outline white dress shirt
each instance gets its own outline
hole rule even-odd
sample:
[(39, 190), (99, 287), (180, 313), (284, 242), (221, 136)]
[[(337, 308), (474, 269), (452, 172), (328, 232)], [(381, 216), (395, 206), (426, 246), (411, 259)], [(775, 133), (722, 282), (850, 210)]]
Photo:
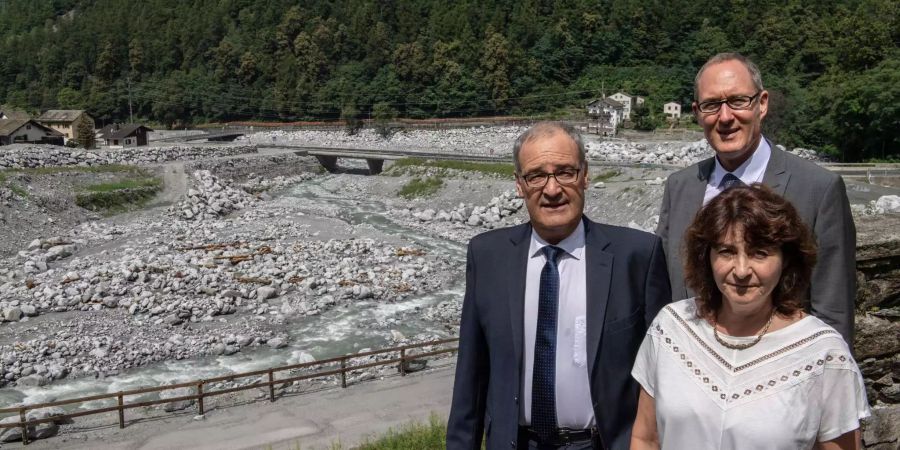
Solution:
[[(758, 147), (749, 158), (731, 173), (740, 179), (744, 184), (748, 185), (758, 182), (762, 182), (765, 171), (771, 155), (771, 149), (766, 139), (761, 137)], [(716, 157), (714, 169), (709, 179), (706, 189), (703, 203), (704, 205), (717, 195), (722, 192), (719, 186), (725, 175), (729, 172), (722, 166)]]
[[(586, 345), (586, 290), (585, 235), (583, 221), (572, 234), (556, 245), (564, 251), (558, 261), (560, 283), (557, 325), (555, 394), (558, 426), (574, 429), (588, 429), (595, 423), (590, 392)], [(531, 425), (531, 399), (535, 341), (538, 313), (540, 278), (546, 259), (541, 249), (549, 244), (532, 230), (528, 261), (524, 303), (524, 365), (521, 383), (520, 424)]]

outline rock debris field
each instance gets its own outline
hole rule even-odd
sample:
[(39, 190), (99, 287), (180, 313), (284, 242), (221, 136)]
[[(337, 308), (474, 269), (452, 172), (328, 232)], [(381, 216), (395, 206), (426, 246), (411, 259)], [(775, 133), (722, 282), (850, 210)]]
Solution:
[[(135, 150), (81, 151), (60, 147), (19, 145), (0, 147), (0, 170), (7, 169), (0, 183), (0, 241), (0, 386), (8, 390), (32, 389), (77, 378), (110, 378), (159, 363), (207, 357), (253, 356), (261, 352), (287, 352), (287, 363), (310, 361), (324, 337), (359, 352), (370, 347), (340, 340), (355, 336), (329, 321), (351, 310), (356, 313), (348, 327), (376, 335), (384, 346), (426, 341), (456, 335), (461, 305), (465, 244), (474, 234), (527, 221), (525, 203), (515, 195), (512, 176), (413, 165), (397, 170), (387, 163), (381, 176), (354, 175), (366, 166), (361, 161), (339, 160), (340, 173), (325, 174), (312, 158), (256, 146), (273, 144), (475, 153), (508, 157), (522, 126), (464, 129), (403, 131), (386, 140), (367, 129), (352, 137), (337, 131), (268, 131), (252, 134), (234, 144), (179, 144)], [(664, 178), (673, 170), (712, 154), (705, 142), (635, 142), (586, 139), (591, 181), (586, 196), (586, 213), (594, 220), (651, 231), (656, 225)], [(162, 194), (175, 200), (112, 215), (84, 211), (73, 205), (73, 193), (89, 174), (56, 174), (50, 168), (96, 167), (109, 164), (136, 165), (167, 180)], [(888, 196), (853, 206), (858, 223), (895, 213), (900, 201)], [(439, 177), (443, 183), (435, 194), (404, 199), (397, 194), (412, 178)], [(387, 369), (374, 368), (354, 374), (353, 380), (375, 377)], [(323, 330), (307, 343), (298, 328)], [(0, 441), (19, 440), (18, 431), (0, 432)], [(804, 158), (819, 159), (812, 150), (793, 149)], [(18, 398), (25, 402), (52, 401), (53, 397)], [(35, 437), (53, 433), (35, 428)], [(34, 412), (49, 416), (60, 411)]]

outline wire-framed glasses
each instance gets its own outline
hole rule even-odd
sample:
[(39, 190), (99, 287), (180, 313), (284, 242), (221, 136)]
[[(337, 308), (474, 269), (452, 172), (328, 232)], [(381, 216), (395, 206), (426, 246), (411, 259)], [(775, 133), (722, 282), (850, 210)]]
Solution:
[(577, 182), (578, 178), (579, 178), (580, 168), (566, 168), (552, 173), (534, 172), (523, 175), (520, 176), (526, 186), (534, 189), (543, 188), (548, 182), (551, 175), (561, 185), (571, 185)]
[(722, 104), (727, 104), (732, 110), (745, 110), (750, 108), (755, 100), (759, 97), (762, 91), (759, 91), (752, 96), (734, 96), (721, 100), (704, 101), (698, 104), (698, 108), (700, 112), (707, 114), (717, 113), (720, 109)]

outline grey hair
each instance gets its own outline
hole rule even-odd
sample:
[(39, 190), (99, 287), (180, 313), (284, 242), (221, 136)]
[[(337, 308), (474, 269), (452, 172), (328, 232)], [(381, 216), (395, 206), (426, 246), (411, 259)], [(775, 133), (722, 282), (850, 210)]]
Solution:
[(749, 73), (752, 81), (757, 91), (761, 91), (764, 89), (760, 70), (750, 59), (739, 53), (733, 52), (725, 52), (717, 54), (708, 60), (700, 69), (695, 76), (694, 85), (694, 97), (696, 101), (700, 102), (699, 93), (699, 81), (704, 71), (710, 66), (720, 63), (733, 60), (739, 62), (745, 66)]
[(574, 141), (578, 149), (578, 154), (579, 160), (582, 165), (586, 165), (586, 156), (585, 147), (580, 133), (571, 125), (563, 122), (553, 121), (544, 121), (534, 125), (524, 132), (516, 139), (513, 149), (513, 160), (516, 173), (521, 175), (521, 166), (519, 156), (522, 146), (540, 138), (550, 137), (554, 135), (558, 132), (563, 132)]

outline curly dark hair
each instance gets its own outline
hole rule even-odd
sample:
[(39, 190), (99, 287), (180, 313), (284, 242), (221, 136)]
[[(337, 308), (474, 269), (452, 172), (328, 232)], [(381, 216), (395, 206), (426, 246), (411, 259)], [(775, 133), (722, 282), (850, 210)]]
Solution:
[(733, 187), (716, 196), (699, 211), (685, 234), (684, 261), (686, 283), (696, 294), (698, 314), (701, 318), (711, 318), (720, 309), (723, 299), (713, 276), (710, 253), (712, 248), (723, 240), (733, 228), (741, 229), (746, 246), (752, 249), (780, 248), (783, 256), (782, 276), (772, 294), (772, 300), (776, 313), (786, 316), (792, 315), (805, 306), (812, 270), (816, 260), (816, 244), (808, 227), (799, 216), (792, 204), (762, 184), (755, 183), (750, 186)]

